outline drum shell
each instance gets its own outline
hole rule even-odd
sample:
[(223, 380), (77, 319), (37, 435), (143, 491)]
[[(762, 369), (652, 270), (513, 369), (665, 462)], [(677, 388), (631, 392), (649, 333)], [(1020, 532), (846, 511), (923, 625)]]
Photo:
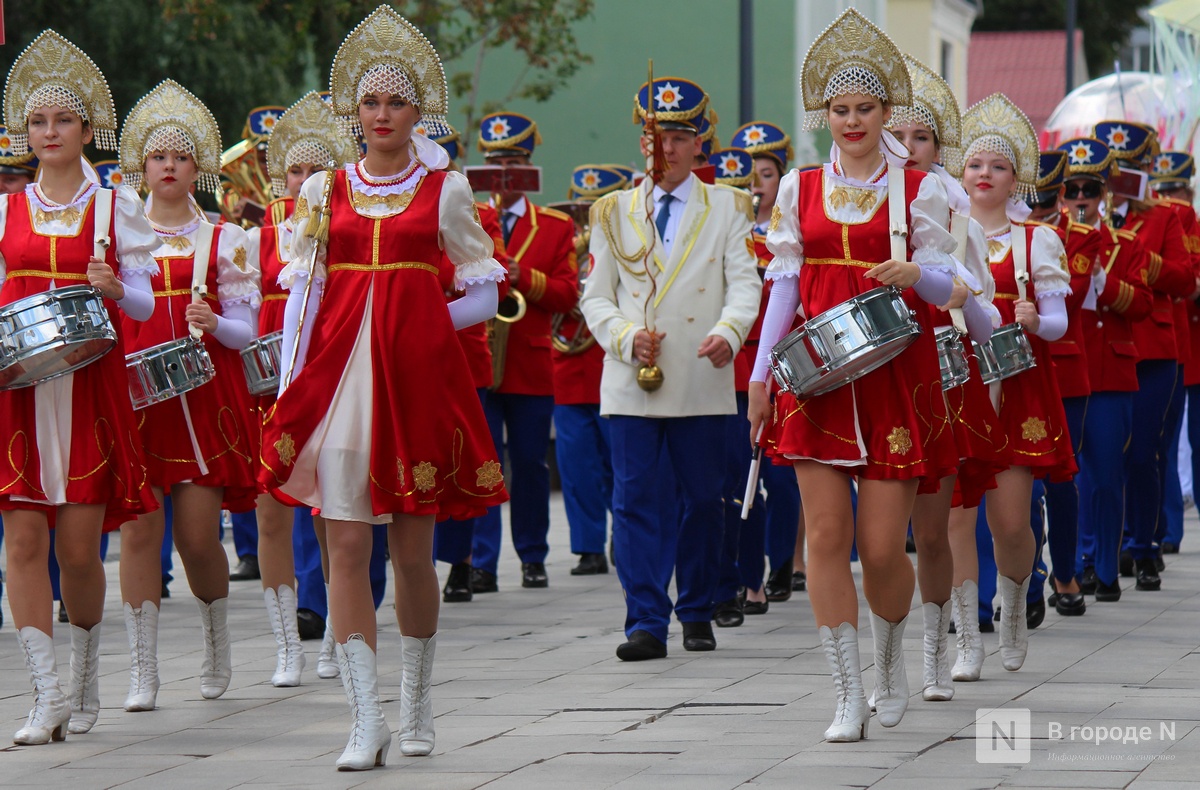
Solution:
[(100, 358), (117, 344), (117, 336), (101, 294), (91, 286), (77, 285), (52, 290), (29, 296), (6, 305), (0, 312), (0, 389), (13, 389), (30, 386), (70, 373)]
[(251, 395), (258, 396), (273, 394), (278, 391), (280, 379), (282, 348), (282, 331), (277, 331), (256, 339), (240, 352), (248, 389)]
[(802, 399), (824, 394), (862, 377), (893, 359), (912, 343), (921, 331), (897, 288), (881, 287), (864, 292), (810, 319), (775, 345), (771, 352), (771, 369), (781, 387)]
[(998, 382), (1038, 366), (1032, 347), (1022, 325), (1011, 323), (996, 329), (986, 344), (975, 343), (974, 348), (979, 361), (981, 379), (987, 384)]
[(216, 373), (209, 354), (202, 341), (189, 337), (157, 345), (126, 357), (129, 386), (134, 409), (139, 410), (170, 399), (195, 389), (211, 381)]
[(960, 334), (956, 328), (952, 326), (939, 327), (935, 332), (935, 340), (937, 345), (943, 392), (965, 384), (970, 378), (970, 369), (966, 352)]

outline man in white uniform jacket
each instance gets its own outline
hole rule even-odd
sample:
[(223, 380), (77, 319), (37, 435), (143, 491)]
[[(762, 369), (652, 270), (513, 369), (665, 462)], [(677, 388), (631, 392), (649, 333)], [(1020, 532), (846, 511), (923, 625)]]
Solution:
[[(701, 143), (696, 133), (709, 99), (697, 84), (676, 78), (655, 78), (653, 86), (644, 83), (636, 98), (636, 110), (643, 120), (653, 99), (667, 168), (661, 181), (605, 196), (594, 204), (591, 215), (591, 268), (580, 305), (592, 333), (606, 351), (601, 387), (601, 414), (610, 418), (614, 489), (614, 555), (627, 606), (626, 636), (616, 655), (625, 661), (664, 657), (672, 603), (666, 592), (674, 569), (679, 597), (673, 609), (681, 622), (686, 650), (714, 650), (711, 618), (723, 524), (726, 454), (723, 417), (736, 412), (732, 361), (756, 318), (761, 291), (751, 237), (752, 216), (749, 196), (731, 188), (703, 184), (690, 170)], [(638, 386), (638, 369), (653, 361), (664, 374), (661, 388), (649, 392)], [(654, 192), (651, 216), (647, 216), (648, 191)]]

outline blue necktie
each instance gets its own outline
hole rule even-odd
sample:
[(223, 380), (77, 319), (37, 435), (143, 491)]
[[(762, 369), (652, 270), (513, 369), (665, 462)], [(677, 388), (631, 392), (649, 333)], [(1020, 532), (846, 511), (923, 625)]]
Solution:
[(671, 202), (676, 199), (669, 193), (662, 196), (661, 201), (661, 206), (656, 217), (655, 223), (658, 231), (659, 237), (665, 241), (665, 236), (668, 223), (670, 216), (670, 210)]
[(502, 233), (505, 244), (507, 245), (510, 239), (511, 235), (517, 216), (515, 212), (505, 211), (502, 217)]

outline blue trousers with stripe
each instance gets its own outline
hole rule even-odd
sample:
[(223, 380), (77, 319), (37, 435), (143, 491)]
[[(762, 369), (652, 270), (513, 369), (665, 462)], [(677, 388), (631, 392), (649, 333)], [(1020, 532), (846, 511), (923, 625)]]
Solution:
[(607, 548), (609, 514), (612, 507), (612, 469), (608, 419), (600, 416), (598, 404), (567, 404), (554, 406), (555, 444), (556, 459), (570, 533), (571, 552), (575, 554), (604, 554)]
[(1156, 554), (1154, 543), (1162, 511), (1163, 483), (1166, 455), (1169, 451), (1168, 423), (1178, 376), (1178, 367), (1175, 360), (1142, 360), (1137, 366), (1139, 389), (1134, 395), (1132, 432), (1126, 462), (1125, 545), (1135, 559), (1150, 559)]
[(1080, 471), (1076, 478), (1079, 494), (1079, 530), (1076, 574), (1082, 575), (1086, 567), (1094, 567), (1100, 580), (1110, 586), (1117, 581), (1123, 517), (1126, 512), (1126, 492), (1130, 489), (1128, 453), (1132, 445), (1131, 434), (1133, 429), (1135, 392), (1095, 392), (1089, 397), (1088, 417), (1078, 460)]

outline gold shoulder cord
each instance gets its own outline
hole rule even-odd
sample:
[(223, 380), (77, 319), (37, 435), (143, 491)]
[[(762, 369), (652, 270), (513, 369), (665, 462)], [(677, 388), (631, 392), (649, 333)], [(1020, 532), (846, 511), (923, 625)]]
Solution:
[[(621, 248), (612, 228), (612, 217), (618, 202), (616, 195), (609, 198), (604, 198), (599, 201), (598, 220), (611, 249), (621, 265), (628, 273), (640, 279), (646, 277), (647, 255), (647, 250), (644, 244), (631, 255), (625, 253)], [(640, 271), (636, 270), (628, 264), (642, 263), (644, 268)]]

